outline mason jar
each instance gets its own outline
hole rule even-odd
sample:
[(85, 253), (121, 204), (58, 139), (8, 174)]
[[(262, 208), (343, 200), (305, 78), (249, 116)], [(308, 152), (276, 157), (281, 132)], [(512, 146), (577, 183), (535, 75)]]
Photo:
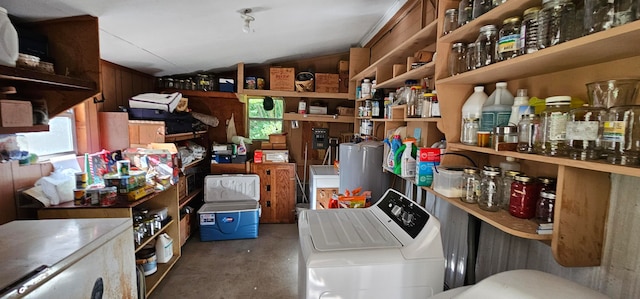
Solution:
[(443, 27), (443, 35), (446, 35), (457, 29), (458, 25), (458, 10), (453, 8), (452, 9), (448, 9), (445, 11), (445, 15)]
[(462, 194), (460, 199), (466, 203), (477, 203), (479, 197), (481, 193), (480, 187), (480, 183), (481, 179), (478, 169), (474, 168), (466, 168), (463, 170), (462, 181), (461, 186)]
[(521, 24), (520, 17), (516, 16), (505, 19), (501, 28), (498, 35), (498, 41), (497, 60), (502, 61), (518, 56), (520, 51), (520, 42)]
[(448, 63), (449, 69), (449, 75), (451, 76), (459, 74), (465, 72), (467, 68), (466, 61), (466, 48), (465, 44), (461, 43), (454, 43), (451, 50)]
[(496, 61), (497, 39), (497, 31), (496, 26), (492, 25), (485, 25), (480, 28), (480, 32), (478, 37), (476, 40), (476, 47), (477, 55), (476, 68), (478, 68), (492, 64)]
[(509, 210), (511, 192), (511, 184), (515, 181), (515, 177), (519, 175), (523, 175), (523, 173), (519, 171), (511, 170), (506, 170), (502, 178), (502, 187), (501, 202), (500, 207), (505, 210)]
[(602, 150), (601, 144), (602, 132), (603, 127), (599, 124), (606, 118), (606, 109), (598, 107), (583, 107), (574, 109), (569, 112), (566, 127), (566, 141), (569, 157), (579, 160), (593, 160), (600, 159)]
[(628, 165), (636, 165), (639, 163), (640, 149), (640, 105), (629, 105), (627, 106), (618, 106), (609, 108), (606, 119), (603, 123), (602, 145), (608, 162), (613, 164)]
[(541, 192), (538, 200), (536, 204), (536, 210), (535, 217), (538, 222), (543, 223), (554, 223), (554, 217), (555, 203), (556, 195), (554, 191), (550, 191), (548, 192)]
[(478, 199), (478, 204), (481, 209), (488, 211), (495, 212), (500, 210), (501, 185), (500, 168), (495, 168), (494, 167), (487, 169), (486, 167), (482, 172), (480, 187), (480, 196)]
[(540, 119), (537, 115), (533, 114), (525, 114), (527, 115), (522, 115), (522, 117), (518, 124), (518, 140), (517, 151), (524, 153), (535, 153), (535, 148), (536, 136), (539, 132), (541, 128), (540, 123)]
[(520, 38), (520, 47), (519, 51), (521, 55), (524, 54), (529, 54), (538, 51), (538, 18), (540, 7), (533, 7), (524, 11), (523, 19), (521, 23)]
[(536, 153), (551, 156), (566, 156), (566, 125), (570, 108), (571, 97), (567, 96), (553, 96), (545, 99), (545, 111), (543, 111), (541, 119), (542, 129), (541, 131), (542, 137), (540, 141), (536, 141)]
[(510, 214), (515, 217), (525, 219), (530, 219), (535, 217), (536, 211), (536, 204), (539, 198), (540, 187), (535, 178), (524, 175), (517, 175), (511, 186), (511, 191), (509, 209)]

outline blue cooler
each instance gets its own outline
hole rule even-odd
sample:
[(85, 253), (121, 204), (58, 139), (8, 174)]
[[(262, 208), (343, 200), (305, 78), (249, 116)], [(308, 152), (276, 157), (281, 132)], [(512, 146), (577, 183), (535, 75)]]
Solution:
[(240, 175), (209, 175), (205, 177), (204, 187), (204, 204), (198, 211), (200, 227), (200, 235), (201, 241), (209, 241), (239, 239), (257, 238), (258, 234), (258, 226), (260, 214), (260, 207), (259, 203), (260, 193), (260, 185), (258, 175)]

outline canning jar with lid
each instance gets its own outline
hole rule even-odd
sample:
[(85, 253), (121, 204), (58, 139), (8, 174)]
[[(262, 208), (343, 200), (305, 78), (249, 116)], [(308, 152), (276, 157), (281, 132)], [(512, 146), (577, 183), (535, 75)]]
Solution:
[(554, 213), (556, 194), (552, 191), (548, 192), (540, 192), (540, 197), (536, 205), (536, 211), (535, 216), (538, 221), (542, 223), (554, 223)]
[(520, 17), (516, 16), (505, 19), (501, 28), (498, 35), (498, 48), (497, 52), (498, 58), (497, 60), (502, 61), (510, 59), (515, 57), (519, 55), (520, 41), (520, 36), (521, 24)]
[(466, 69), (467, 71), (476, 69), (477, 57), (476, 43), (472, 41), (472, 43), (467, 44), (466, 55)]
[(515, 181), (515, 177), (519, 175), (523, 175), (523, 173), (519, 171), (513, 170), (506, 170), (502, 178), (502, 187), (501, 202), (500, 207), (505, 210), (509, 210), (511, 192), (511, 184)]
[(540, 132), (541, 127), (539, 117), (535, 114), (524, 114), (518, 124), (518, 140), (517, 151), (524, 153), (535, 153), (535, 147), (536, 137)]
[(571, 39), (570, 32), (573, 32), (573, 21), (575, 18), (575, 7), (571, 0), (543, 0), (542, 8), (539, 13), (538, 18), (538, 49), (541, 49), (549, 47)]
[(451, 76), (459, 74), (465, 72), (467, 68), (466, 61), (466, 46), (462, 43), (453, 43), (451, 51), (449, 57), (449, 75)]
[(555, 193), (556, 187), (556, 179), (552, 177), (538, 177), (538, 180), (541, 185), (540, 190), (540, 192), (551, 192)]
[(449, 34), (450, 33), (458, 27), (458, 10), (453, 8), (452, 9), (448, 9), (445, 11), (445, 15), (443, 27), (443, 35)]
[(476, 41), (476, 47), (477, 55), (476, 68), (478, 68), (489, 65), (495, 62), (496, 57), (497, 43), (497, 31), (496, 26), (492, 25), (485, 25), (480, 28), (480, 33)]
[(461, 200), (466, 203), (475, 203), (477, 202), (481, 192), (480, 188), (480, 184), (481, 178), (478, 169), (474, 168), (466, 168), (463, 170), (461, 187), (462, 193)]
[(517, 175), (511, 186), (511, 191), (509, 208), (509, 212), (512, 216), (525, 219), (529, 219), (535, 217), (536, 209), (536, 204), (538, 201), (540, 191), (540, 187), (535, 178), (524, 175)]
[(517, 145), (518, 139), (517, 127), (513, 126), (498, 126), (494, 128), (492, 144), (496, 150), (503, 150), (508, 148), (499, 148), (501, 144), (512, 144), (510, 150), (513, 150), (515, 145)]
[(472, 15), (472, 19), (475, 19), (492, 9), (492, 0), (474, 0), (473, 3)]
[(542, 137), (540, 141), (536, 141), (536, 152), (539, 154), (543, 154), (549, 156), (566, 156), (566, 145), (565, 141), (566, 137), (566, 125), (570, 108), (571, 97), (567, 96), (555, 96), (544, 99), (546, 108), (541, 117), (542, 131), (541, 129)]
[(480, 185), (480, 196), (478, 199), (478, 204), (481, 209), (494, 212), (500, 210), (501, 182), (500, 172), (500, 168), (492, 167), (485, 167), (482, 172), (482, 175)]
[(468, 23), (473, 20), (472, 18), (473, 4), (474, 0), (461, 0), (458, 7), (458, 27), (459, 27)]
[(540, 7), (532, 7), (524, 11), (523, 19), (521, 23), (520, 42), (520, 54), (528, 54), (536, 52), (538, 49), (537, 41), (538, 43), (538, 18)]

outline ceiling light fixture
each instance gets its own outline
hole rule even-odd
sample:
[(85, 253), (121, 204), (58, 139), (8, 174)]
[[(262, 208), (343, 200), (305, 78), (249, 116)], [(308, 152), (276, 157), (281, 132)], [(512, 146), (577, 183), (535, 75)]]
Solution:
[(241, 10), (241, 17), (244, 21), (244, 24), (242, 29), (244, 33), (250, 33), (251, 31), (250, 23), (251, 21), (255, 21), (255, 19), (253, 16), (249, 15), (248, 14), (252, 12), (252, 9), (248, 8), (246, 8)]

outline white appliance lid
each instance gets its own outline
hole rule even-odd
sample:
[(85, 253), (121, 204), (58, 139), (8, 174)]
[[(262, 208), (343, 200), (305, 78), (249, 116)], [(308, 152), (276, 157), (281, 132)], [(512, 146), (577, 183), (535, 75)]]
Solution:
[(260, 183), (259, 176), (255, 174), (244, 174), (228, 175), (209, 175), (205, 177), (204, 184), (204, 202), (233, 201), (241, 201), (250, 200), (259, 201), (260, 197)]
[(325, 175), (332, 176), (339, 175), (339, 173), (337, 169), (333, 166), (329, 165), (327, 166), (323, 166), (315, 165), (310, 167), (311, 171), (315, 174), (313, 175), (321, 176)]
[(308, 211), (308, 219), (310, 230), (311, 239), (316, 250), (323, 251), (392, 248), (399, 248), (403, 246), (374, 215), (367, 209), (331, 209), (327, 210)]
[(198, 212), (199, 214), (208, 213), (221, 213), (242, 212), (259, 209), (260, 207), (258, 201), (248, 200), (243, 201), (223, 201), (206, 203), (200, 208)]

